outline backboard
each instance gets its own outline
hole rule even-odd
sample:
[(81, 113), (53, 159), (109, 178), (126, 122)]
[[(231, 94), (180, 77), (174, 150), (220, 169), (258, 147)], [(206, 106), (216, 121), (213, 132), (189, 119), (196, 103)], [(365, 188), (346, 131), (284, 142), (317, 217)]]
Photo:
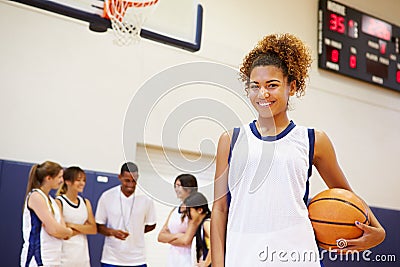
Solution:
[[(200, 50), (202, 30), (203, 10), (198, 0), (160, 0), (158, 6), (155, 11), (146, 21), (143, 26), (141, 33), (141, 37), (194, 52)], [(98, 32), (104, 32), (111, 28), (111, 22), (107, 19), (103, 18), (103, 12), (104, 0), (8, 0), (32, 6), (44, 10), (88, 22), (90, 30)]]

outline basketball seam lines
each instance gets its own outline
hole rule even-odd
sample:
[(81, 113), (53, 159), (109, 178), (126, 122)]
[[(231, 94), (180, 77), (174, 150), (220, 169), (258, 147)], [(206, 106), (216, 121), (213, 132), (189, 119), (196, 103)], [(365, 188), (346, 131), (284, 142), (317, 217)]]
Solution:
[(336, 248), (337, 244), (331, 244), (322, 242), (318, 240), (318, 243), (325, 245), (331, 246), (335, 246)]
[(319, 223), (330, 224), (340, 225), (355, 226), (355, 224), (353, 223), (337, 222), (333, 222), (321, 220), (313, 219), (309, 219), (313, 222)]
[[(314, 203), (318, 201), (325, 200), (335, 200), (340, 201), (349, 205), (350, 205), (358, 210), (364, 215), (365, 219), (364, 224), (367, 222), (369, 222), (368, 216), (369, 215), (363, 212), (360, 208), (351, 202), (342, 199), (336, 198), (322, 198), (315, 200), (309, 203), (309, 206)], [(344, 223), (335, 223), (337, 224), (352, 225), (354, 224)], [(329, 222), (323, 221), (319, 221), (325, 223), (331, 223)], [(311, 219), (310, 217), (311, 221), (316, 221), (318, 220)], [(333, 224), (335, 224), (334, 222)]]

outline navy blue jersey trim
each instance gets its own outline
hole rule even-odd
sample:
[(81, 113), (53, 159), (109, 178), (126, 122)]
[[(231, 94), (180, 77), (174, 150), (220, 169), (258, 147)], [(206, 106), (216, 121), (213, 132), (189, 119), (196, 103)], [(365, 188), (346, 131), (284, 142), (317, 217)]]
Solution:
[(80, 198), (78, 198), (78, 203), (76, 204), (72, 202), (66, 197), (63, 195), (59, 196), (66, 201), (68, 205), (74, 208), (79, 208), (80, 204)]
[(289, 124), (282, 132), (275, 136), (261, 136), (256, 126), (256, 120), (255, 120), (249, 124), (251, 130), (254, 135), (259, 139), (265, 141), (275, 141), (280, 139), (284, 137), (296, 126), (294, 122), (292, 121), (291, 120)]
[(308, 203), (309, 191), (309, 178), (311, 177), (312, 173), (312, 168), (314, 155), (315, 139), (315, 133), (314, 129), (308, 129), (309, 148), (309, 160), (308, 177), (306, 183), (306, 188), (303, 200), (306, 204)]
[(308, 176), (309, 178), (312, 174), (312, 168), (314, 155), (315, 139), (315, 133), (314, 129), (308, 129), (309, 145), (309, 163)]
[[(240, 132), (240, 128), (238, 127), (237, 127), (233, 129), (232, 140), (231, 140), (229, 156), (228, 157), (228, 165), (230, 164), (232, 153), (234, 147), (237, 140), (238, 136)], [(229, 187), (229, 185), (228, 184), (227, 193), (227, 204), (228, 210), (231, 202), (231, 195)]]
[(25, 267), (28, 267), (33, 258), (35, 258), (35, 260), (38, 266), (42, 266), (43, 264), (41, 256), (41, 247), (40, 234), (42, 227), (42, 223), (36, 214), (33, 210), (30, 210), (31, 222), (31, 229), (29, 237), (29, 244)]
[(229, 156), (228, 157), (228, 164), (230, 164), (231, 157), (232, 155), (232, 151), (237, 140), (240, 130), (240, 129), (241, 128), (237, 127), (233, 129), (232, 140), (231, 140)]
[(228, 211), (230, 206), (231, 200), (231, 194), (228, 186), (227, 199), (227, 203)]

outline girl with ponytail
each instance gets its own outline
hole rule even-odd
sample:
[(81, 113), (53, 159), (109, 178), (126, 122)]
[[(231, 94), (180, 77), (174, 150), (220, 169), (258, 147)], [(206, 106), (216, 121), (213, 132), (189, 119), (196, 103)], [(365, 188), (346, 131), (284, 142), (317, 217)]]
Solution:
[(59, 164), (49, 161), (47, 161), (41, 164), (37, 164), (32, 167), (29, 176), (23, 214), (23, 236), (24, 242), (21, 254), (21, 266), (60, 266), (61, 262), (62, 239), (67, 239), (71, 237), (73, 233), (72, 229), (66, 226), (60, 214), (59, 208), (55, 201), (49, 194), (50, 191), (59, 187), (63, 180), (63, 169)]
[(86, 183), (86, 174), (81, 168), (75, 166), (65, 169), (63, 177), (64, 178), (64, 182), (57, 193), (56, 201), (60, 209), (67, 226), (73, 229), (73, 236), (69, 239), (63, 241), (62, 255), (61, 260), (61, 266), (64, 267), (71, 266), (90, 267), (90, 261), (87, 237), (87, 234), (96, 234), (97, 230), (91, 204), (89, 200), (79, 195), (84, 190)]

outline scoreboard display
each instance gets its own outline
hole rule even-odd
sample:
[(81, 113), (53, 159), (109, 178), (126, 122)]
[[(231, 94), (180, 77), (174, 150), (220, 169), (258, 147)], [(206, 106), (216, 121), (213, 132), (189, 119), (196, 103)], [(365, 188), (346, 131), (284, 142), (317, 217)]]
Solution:
[(318, 25), (318, 64), (320, 68), (392, 89), (400, 92), (400, 27), (394, 25), (390, 23), (341, 4), (330, 0), (320, 0), (319, 4)]

